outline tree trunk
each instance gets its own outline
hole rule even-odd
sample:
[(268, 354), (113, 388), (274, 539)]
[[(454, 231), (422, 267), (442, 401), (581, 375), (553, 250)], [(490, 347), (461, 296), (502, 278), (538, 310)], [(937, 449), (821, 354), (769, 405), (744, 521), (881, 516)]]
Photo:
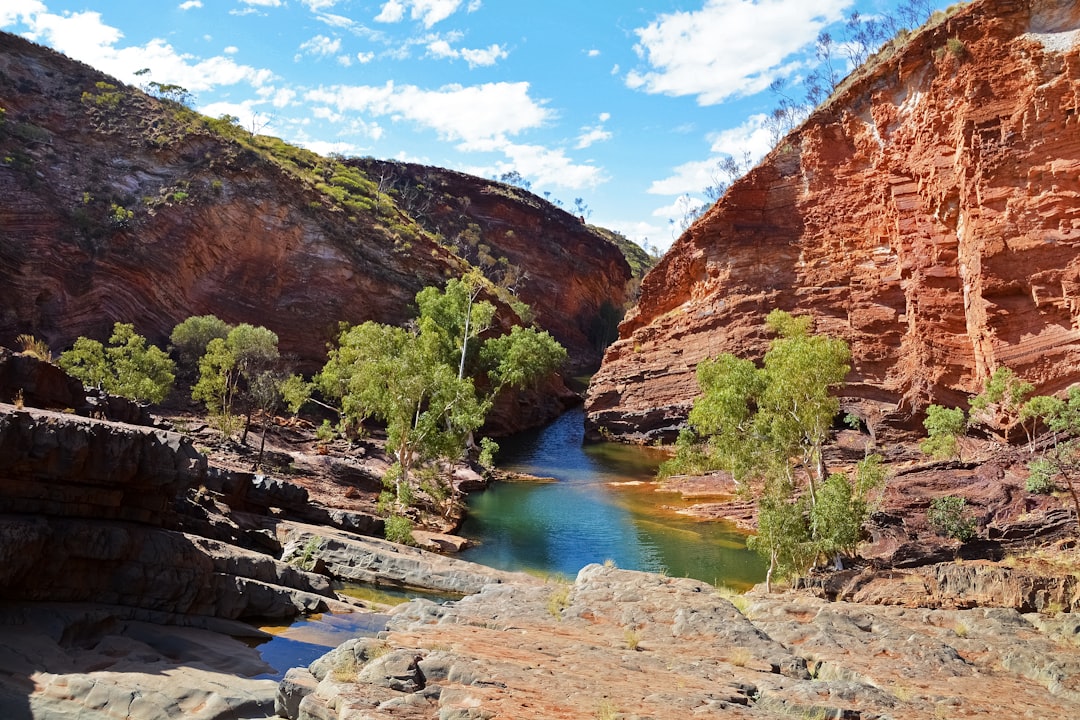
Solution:
[(253, 466), (253, 470), (256, 470), (260, 467), (264, 453), (265, 444), (267, 432), (268, 432), (269, 420), (270, 415), (268, 413), (263, 423), (262, 428), (261, 439), (257, 458)]

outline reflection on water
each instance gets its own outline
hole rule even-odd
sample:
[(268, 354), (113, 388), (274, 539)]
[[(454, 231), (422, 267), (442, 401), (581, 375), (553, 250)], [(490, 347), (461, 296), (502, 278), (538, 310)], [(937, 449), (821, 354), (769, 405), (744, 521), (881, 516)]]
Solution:
[(574, 576), (585, 564), (612, 560), (621, 568), (663, 572), (743, 589), (764, 579), (764, 568), (758, 556), (745, 548), (745, 537), (726, 523), (696, 521), (660, 507), (686, 505), (677, 494), (658, 492), (653, 479), (663, 456), (653, 449), (613, 443), (583, 445), (583, 412), (580, 408), (567, 413), (545, 429), (503, 441), (499, 457), (500, 467), (558, 480), (554, 483), (500, 483), (469, 498), (468, 517), (461, 533), (482, 543), (462, 553), (461, 558), (505, 569), (540, 571)]
[(286, 626), (266, 626), (259, 628), (274, 635), (271, 639), (258, 645), (260, 655), (276, 672), (262, 675), (258, 678), (281, 680), (288, 669), (294, 667), (306, 667), (312, 662), (347, 640), (359, 636), (373, 636), (384, 629), (388, 616), (384, 614), (357, 612), (353, 613), (323, 613), (300, 619)]

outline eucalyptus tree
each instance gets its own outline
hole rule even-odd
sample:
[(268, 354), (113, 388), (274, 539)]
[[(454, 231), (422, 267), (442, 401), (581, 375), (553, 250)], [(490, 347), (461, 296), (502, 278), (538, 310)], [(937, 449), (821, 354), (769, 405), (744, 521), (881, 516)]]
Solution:
[(852, 550), (868, 512), (867, 496), (881, 474), (868, 473), (864, 479), (828, 474), (823, 451), (840, 404), (833, 393), (849, 372), (850, 351), (845, 340), (811, 333), (812, 319), (774, 310), (766, 318), (766, 326), (776, 334), (759, 367), (752, 361), (727, 353), (699, 364), (696, 375), (703, 394), (696, 399), (688, 419), (691, 429), (681, 436), (675, 457), (661, 472), (723, 470), (731, 474), (741, 490), (757, 500), (759, 532), (750, 544), (769, 560), (768, 586), (774, 575), (801, 571), (822, 552), (839, 562), (839, 553)]
[(146, 338), (136, 333), (133, 324), (114, 323), (108, 346), (87, 337), (78, 338), (71, 349), (61, 354), (58, 360), (59, 365), (86, 385), (141, 402), (159, 403), (167, 397), (175, 379), (175, 364), (164, 351), (153, 345), (147, 345)]
[(426, 288), (416, 295), (419, 316), (407, 329), (370, 322), (343, 330), (326, 364), (315, 380), (324, 396), (337, 401), (346, 424), (356, 427), (370, 417), (386, 425), (387, 447), (396, 459), (385, 480), (394, 491), (392, 500), (399, 512), (413, 500), (415, 469), (437, 459), (460, 457), (470, 442), (472, 433), (481, 427), (496, 395), (507, 386), (521, 387), (558, 368), (565, 361), (566, 352), (547, 332), (515, 325), (508, 334), (493, 335), (494, 305), (480, 298), (487, 282), (475, 272), (461, 279), (450, 280), (444, 289)]

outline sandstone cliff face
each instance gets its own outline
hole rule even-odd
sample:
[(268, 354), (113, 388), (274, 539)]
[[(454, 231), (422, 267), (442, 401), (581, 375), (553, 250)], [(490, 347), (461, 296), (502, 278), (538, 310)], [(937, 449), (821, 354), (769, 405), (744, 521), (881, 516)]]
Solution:
[(959, 404), (999, 366), (1007, 366), (1036, 384), (1039, 394), (1057, 391), (1077, 380), (1080, 334), (1080, 7), (1060, 0), (983, 0), (916, 34), (901, 52), (855, 77), (834, 99), (817, 111), (683, 235), (643, 283), (640, 304), (620, 327), (620, 340), (609, 349), (587, 399), (590, 424), (624, 437), (641, 439), (674, 432), (699, 390), (693, 372), (703, 358), (726, 352), (760, 358), (769, 341), (762, 320), (773, 307), (815, 316), (817, 331), (844, 337), (852, 345), (853, 361), (845, 394), (866, 420), (910, 423), (927, 403)]
[[(279, 335), (282, 352), (295, 354), (309, 371), (325, 362), (325, 347), (342, 321), (399, 323), (413, 316), (412, 303), (417, 290), (461, 274), (468, 267), (387, 197), (376, 198), (378, 209), (351, 206), (333, 197), (330, 162), (295, 147), (275, 156), (268, 149), (285, 147), (275, 139), (257, 138), (245, 143), (212, 128), (195, 114), (137, 93), (92, 69), (11, 35), (0, 34), (0, 275), (0, 344), (10, 344), (18, 333), (32, 333), (56, 348), (66, 348), (79, 334), (105, 339), (114, 321), (134, 322), (138, 332), (160, 343), (176, 323), (191, 315), (213, 313), (231, 323), (250, 322), (268, 327)], [(530, 273), (528, 300), (577, 362), (595, 365), (600, 357), (582, 332), (604, 301), (621, 306), (629, 270), (616, 248), (592, 230), (554, 218), (526, 204), (477, 203), (495, 224), (518, 227), (520, 246), (504, 253)]]
[(377, 178), (411, 208), (411, 213), (424, 228), (440, 236), (456, 253), (482, 269), (488, 277), (507, 286), (515, 297), (532, 307), (535, 321), (570, 350), (575, 369), (591, 372), (599, 366), (608, 332), (614, 331), (617, 315), (627, 300), (627, 286), (632, 270), (617, 245), (600, 239), (601, 230), (521, 188), (444, 169), (364, 158), (353, 162), (372, 178)]

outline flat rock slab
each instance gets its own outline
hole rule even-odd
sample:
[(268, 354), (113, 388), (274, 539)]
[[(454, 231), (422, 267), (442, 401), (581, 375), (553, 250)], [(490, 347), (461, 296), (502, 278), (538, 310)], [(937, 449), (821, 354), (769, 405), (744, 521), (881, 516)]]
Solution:
[(303, 670), (298, 668), (282, 687), (278, 708), (294, 720), (408, 718), (685, 718), (696, 715), (736, 718), (826, 717), (845, 718), (1060, 717), (1080, 717), (1080, 650), (1070, 637), (1080, 625), (1068, 616), (1022, 615), (1011, 609), (935, 610), (870, 606), (791, 595), (726, 597), (704, 583), (593, 565), (582, 570), (574, 584), (491, 585), (478, 594), (445, 605), (416, 600), (397, 611), (383, 636), (349, 641)]
[(129, 609), (98, 606), (57, 604), (40, 606), (0, 608), (0, 716), (6, 720), (26, 720), (32, 718), (78, 718), (82, 720), (114, 720), (121, 717), (136, 720), (232, 720), (272, 717), (277, 682), (254, 677), (272, 671), (253, 647), (221, 630), (255, 636), (261, 634), (244, 624), (209, 621), (205, 628), (163, 625), (131, 618)]

